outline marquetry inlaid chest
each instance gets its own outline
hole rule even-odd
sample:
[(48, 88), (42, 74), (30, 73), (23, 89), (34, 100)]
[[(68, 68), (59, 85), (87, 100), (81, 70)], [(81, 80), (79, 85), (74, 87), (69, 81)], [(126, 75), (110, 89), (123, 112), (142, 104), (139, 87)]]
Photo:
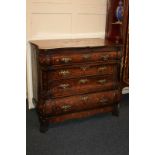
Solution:
[(31, 52), (36, 52), (37, 72), (37, 90), (36, 107), (39, 118), (41, 124), (40, 129), (42, 132), (46, 131), (49, 123), (60, 122), (70, 119), (81, 118), (86, 117), (100, 113), (108, 112), (112, 112), (115, 116), (119, 114), (118, 107), (121, 95), (120, 77), (122, 50), (120, 45), (112, 44), (101, 39), (84, 39), (80, 40), (56, 40), (32, 41), (31, 43), (34, 50)]

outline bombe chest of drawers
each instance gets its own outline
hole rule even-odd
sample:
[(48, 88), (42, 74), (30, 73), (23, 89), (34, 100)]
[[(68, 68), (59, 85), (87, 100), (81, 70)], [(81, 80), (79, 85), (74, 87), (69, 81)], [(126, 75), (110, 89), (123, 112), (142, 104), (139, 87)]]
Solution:
[(120, 73), (121, 67), (122, 50), (121, 45), (112, 44), (107, 41), (100, 39), (77, 39), (75, 40), (55, 40), (33, 41), (31, 43), (36, 52), (37, 72), (37, 98), (35, 98), (37, 112), (39, 117), (40, 123), (40, 131), (43, 132), (47, 131), (49, 123), (53, 123), (60, 122), (71, 119), (80, 118), (91, 116), (99, 113), (110, 112), (117, 116), (119, 113), (119, 103), (121, 95)]

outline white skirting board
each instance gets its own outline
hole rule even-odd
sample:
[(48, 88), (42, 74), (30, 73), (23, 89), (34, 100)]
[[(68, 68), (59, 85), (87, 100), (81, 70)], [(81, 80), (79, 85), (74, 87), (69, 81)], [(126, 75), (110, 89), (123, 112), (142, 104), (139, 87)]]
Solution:
[(27, 96), (28, 104), (28, 108), (31, 109), (35, 108), (34, 104), (33, 103), (33, 99), (32, 101), (33, 97), (33, 87), (32, 72), (32, 62), (31, 51), (31, 47), (30, 43), (27, 42), (27, 46), (26, 53), (27, 51), (26, 58), (26, 71), (27, 75), (26, 73), (27, 79), (26, 77), (27, 81)]

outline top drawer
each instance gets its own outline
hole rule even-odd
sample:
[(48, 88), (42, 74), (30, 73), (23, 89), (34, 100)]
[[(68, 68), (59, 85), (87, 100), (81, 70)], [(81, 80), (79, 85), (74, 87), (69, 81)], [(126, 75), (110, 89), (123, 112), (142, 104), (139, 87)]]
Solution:
[(39, 59), (40, 64), (49, 65), (65, 65), (74, 63), (89, 62), (103, 61), (114, 60), (119, 60), (121, 57), (121, 52), (119, 51), (104, 51), (104, 49), (96, 49), (98, 50), (91, 48), (93, 49), (66, 49), (62, 51), (62, 49), (59, 51), (52, 53), (46, 54), (44, 53), (40, 54)]

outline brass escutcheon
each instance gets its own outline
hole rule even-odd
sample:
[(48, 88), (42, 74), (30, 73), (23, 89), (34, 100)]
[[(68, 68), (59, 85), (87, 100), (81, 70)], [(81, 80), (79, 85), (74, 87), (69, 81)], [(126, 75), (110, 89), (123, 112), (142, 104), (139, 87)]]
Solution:
[(88, 82), (90, 80), (86, 79), (83, 79), (79, 80), (80, 85), (81, 84), (84, 84)]
[(106, 70), (108, 68), (104, 66), (103, 67), (99, 67), (98, 70), (100, 72), (102, 72)]
[(61, 59), (62, 62), (67, 63), (71, 61), (72, 61), (72, 59), (67, 57), (65, 57)]
[(98, 80), (98, 83), (102, 84), (106, 83), (106, 79), (102, 79), (104, 80)]
[(88, 100), (88, 96), (82, 96), (81, 99), (83, 101), (87, 101)]
[(68, 111), (71, 107), (71, 105), (64, 105), (61, 107), (63, 110), (64, 111)]
[(84, 71), (88, 69), (90, 67), (88, 66), (81, 66), (80, 68)]
[(108, 60), (109, 56), (110, 55), (103, 55), (100, 57), (104, 60)]
[(62, 84), (58, 86), (61, 87), (59, 88), (65, 89), (69, 87), (71, 85), (67, 84)]
[(66, 76), (70, 74), (71, 73), (67, 70), (61, 70), (59, 73), (59, 75)]
[(89, 59), (91, 56), (91, 54), (84, 54), (83, 57), (85, 59)]
[(103, 105), (107, 104), (108, 100), (108, 99), (103, 98), (98, 102), (101, 103)]

